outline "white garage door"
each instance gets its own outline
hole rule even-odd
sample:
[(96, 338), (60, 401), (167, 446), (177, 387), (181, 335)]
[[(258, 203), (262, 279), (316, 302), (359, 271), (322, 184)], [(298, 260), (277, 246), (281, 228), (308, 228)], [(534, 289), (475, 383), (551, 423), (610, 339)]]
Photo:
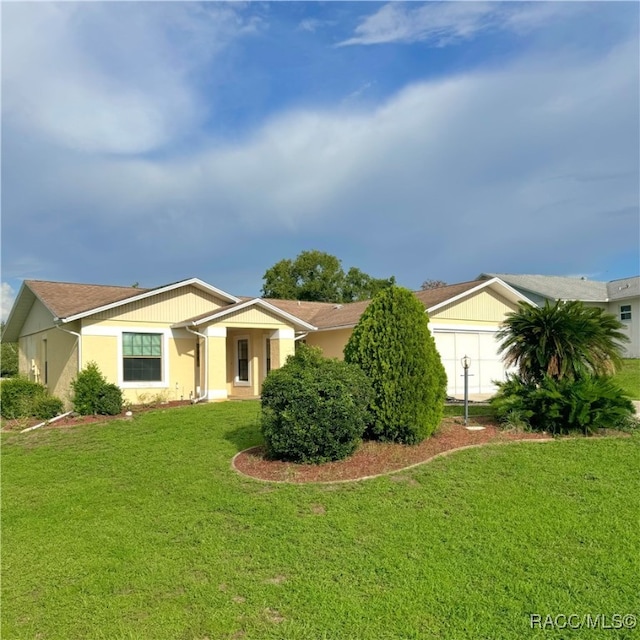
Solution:
[(505, 379), (505, 370), (497, 349), (498, 344), (495, 338), (495, 331), (465, 331), (439, 330), (433, 327), (433, 336), (447, 374), (448, 382), (447, 393), (451, 396), (457, 395), (461, 396), (464, 392), (464, 371), (461, 361), (465, 355), (470, 358), (469, 379), (469, 394), (488, 394), (496, 391), (495, 380), (501, 381)]

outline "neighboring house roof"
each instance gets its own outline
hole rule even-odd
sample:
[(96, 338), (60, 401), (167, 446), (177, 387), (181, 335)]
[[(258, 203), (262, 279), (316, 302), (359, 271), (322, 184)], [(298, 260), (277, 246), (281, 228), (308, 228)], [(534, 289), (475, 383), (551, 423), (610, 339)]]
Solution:
[(512, 286), (553, 300), (579, 300), (585, 302), (605, 302), (632, 297), (640, 295), (640, 276), (631, 277), (607, 282), (589, 280), (584, 278), (554, 276), (482, 273), (479, 278), (488, 278), (497, 277)]
[(555, 276), (483, 273), (478, 278), (491, 278), (496, 277), (514, 287), (540, 295), (546, 298), (557, 300), (577, 300), (597, 302), (607, 302), (607, 283), (579, 278)]
[(640, 276), (627, 278), (611, 281), (607, 283), (607, 292), (609, 300), (615, 300), (624, 299), (632, 297), (640, 296)]

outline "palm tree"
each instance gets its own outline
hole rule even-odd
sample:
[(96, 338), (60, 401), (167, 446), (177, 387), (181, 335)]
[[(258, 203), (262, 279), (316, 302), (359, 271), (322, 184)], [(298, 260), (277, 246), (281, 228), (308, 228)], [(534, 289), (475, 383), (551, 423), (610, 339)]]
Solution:
[(622, 364), (622, 343), (628, 341), (628, 337), (620, 331), (623, 325), (612, 315), (597, 307), (588, 307), (578, 301), (558, 301), (552, 305), (548, 300), (542, 308), (521, 301), (518, 311), (509, 313), (496, 337), (502, 342), (499, 349), (507, 366), (516, 366), (522, 379), (526, 381), (537, 382), (548, 376), (559, 380), (566, 377), (575, 379), (588, 375), (605, 375), (614, 373)]

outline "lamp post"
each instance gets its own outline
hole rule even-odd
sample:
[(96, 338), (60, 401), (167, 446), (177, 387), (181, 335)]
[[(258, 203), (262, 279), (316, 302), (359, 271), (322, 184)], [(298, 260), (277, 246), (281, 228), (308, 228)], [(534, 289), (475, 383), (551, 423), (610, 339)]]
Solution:
[(471, 359), (466, 355), (460, 360), (464, 370), (464, 425), (466, 426), (468, 422), (468, 371), (471, 363)]

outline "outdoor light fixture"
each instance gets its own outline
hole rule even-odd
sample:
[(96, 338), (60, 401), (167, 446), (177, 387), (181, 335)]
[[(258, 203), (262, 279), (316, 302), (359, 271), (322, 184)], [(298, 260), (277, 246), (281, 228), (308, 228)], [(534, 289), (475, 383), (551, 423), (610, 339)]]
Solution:
[(471, 362), (471, 359), (466, 355), (460, 360), (464, 370), (464, 425), (466, 426), (468, 423), (468, 373)]

